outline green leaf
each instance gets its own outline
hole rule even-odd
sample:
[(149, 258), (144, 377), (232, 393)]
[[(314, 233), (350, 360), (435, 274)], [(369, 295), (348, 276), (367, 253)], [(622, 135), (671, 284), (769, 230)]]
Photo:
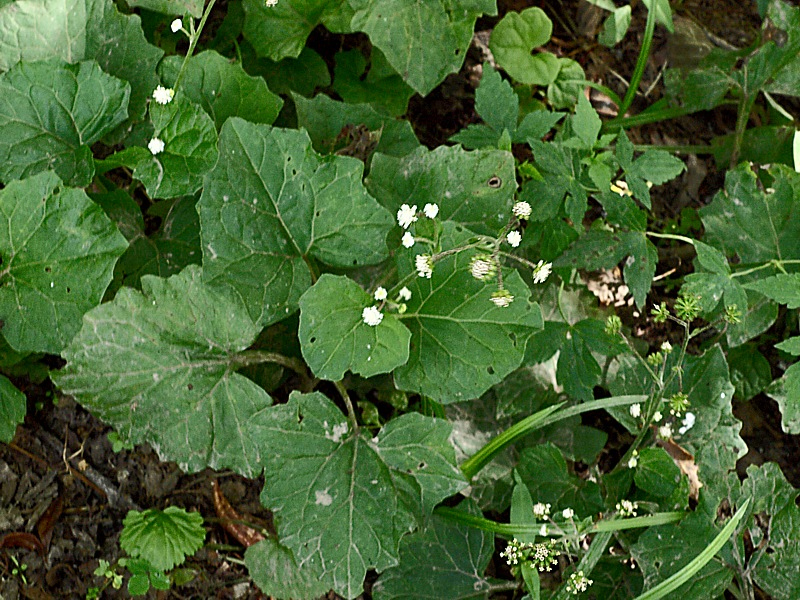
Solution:
[(697, 262), (699, 266), (706, 270), (716, 274), (727, 275), (731, 273), (730, 267), (724, 254), (715, 248), (699, 241), (694, 241), (694, 246), (697, 253)]
[(156, 65), (163, 55), (163, 51), (147, 42), (143, 33), (139, 16), (119, 14), (113, 0), (18, 0), (0, 8), (0, 71), (7, 71), (20, 61), (30, 62), (58, 58), (72, 63), (95, 59), (105, 73), (130, 83), (129, 120), (140, 119), (145, 113), (146, 101), (159, 82), (155, 72)]
[(285, 0), (272, 7), (266, 7), (264, 0), (243, 0), (242, 4), (245, 11), (245, 21), (243, 32), (245, 39), (251, 43), (259, 55), (277, 61), (287, 57), (295, 58), (299, 56), (311, 31), (317, 26), (328, 5), (332, 6), (342, 4), (339, 0)]
[(254, 321), (263, 326), (282, 319), (297, 309), (299, 297), (311, 284), (311, 275), (304, 259), (314, 259), (333, 266), (346, 267), (378, 263), (387, 257), (386, 234), (394, 223), (392, 216), (367, 193), (361, 182), (363, 163), (350, 157), (320, 157), (311, 148), (311, 142), (304, 131), (275, 129), (233, 118), (226, 121), (220, 135), (220, 158), (215, 168), (207, 175), (202, 196), (198, 204), (204, 260), (204, 277), (207, 282), (231, 287), (242, 299)]
[(571, 121), (574, 132), (580, 139), (586, 148), (592, 148), (597, 140), (602, 123), (598, 115), (585, 96), (581, 95), (578, 100), (576, 109)]
[(793, 337), (785, 340), (775, 345), (775, 347), (795, 356), (800, 356), (800, 337)]
[(614, 46), (622, 40), (627, 32), (631, 22), (631, 6), (623, 6), (613, 10), (612, 14), (607, 17), (603, 25), (603, 29), (598, 36), (598, 41), (602, 44), (610, 48)]
[(317, 598), (326, 594), (333, 585), (332, 579), (323, 577), (320, 563), (306, 562), (300, 567), (289, 549), (283, 546), (274, 537), (269, 537), (246, 549), (244, 558), (251, 578), (261, 591), (270, 596), (281, 598)]
[(7, 377), (0, 375), (0, 442), (10, 443), (15, 435), (17, 425), (23, 422), (26, 412), (26, 397), (20, 390), (15, 387)]
[(393, 156), (403, 156), (420, 146), (409, 122), (404, 120), (398, 120), (376, 111), (370, 104), (348, 104), (334, 100), (324, 94), (319, 94), (310, 100), (295, 94), (293, 98), (298, 116), (298, 125), (306, 129), (316, 151), (326, 155), (337, 149), (336, 144), (347, 139), (343, 134), (349, 129), (358, 134), (357, 126), (362, 125), (375, 133), (365, 140), (356, 137), (350, 144), (356, 156), (361, 145), (366, 153), (379, 152)]
[(634, 479), (638, 488), (658, 498), (668, 498), (680, 481), (681, 474), (679, 468), (663, 448), (644, 448), (640, 453)]
[(170, 198), (193, 194), (201, 188), (204, 177), (217, 160), (217, 134), (212, 120), (198, 105), (191, 102), (180, 93), (167, 106), (153, 102), (150, 106), (150, 117), (154, 128), (153, 139), (157, 138), (164, 143), (164, 150), (156, 155), (141, 147), (131, 148), (118, 154), (123, 162), (133, 168), (133, 176), (144, 184), (150, 198)]
[(490, 48), (497, 62), (512, 78), (521, 83), (542, 86), (552, 83), (557, 76), (560, 66), (556, 57), (549, 53), (543, 52), (531, 56), (531, 50), (548, 43), (552, 32), (552, 23), (543, 10), (537, 7), (532, 7), (519, 12), (508, 12), (492, 31), (490, 42)]
[(506, 128), (512, 135), (516, 130), (519, 105), (519, 99), (508, 82), (503, 80), (499, 73), (487, 61), (483, 66), (483, 72), (480, 84), (475, 92), (475, 109), (484, 121), (499, 134)]
[(422, 147), (402, 158), (375, 154), (366, 184), (371, 194), (394, 215), (403, 203), (420, 207), (430, 202), (438, 203), (440, 209), (438, 219), (459, 223), (477, 232), (495, 235), (507, 223), (513, 203), (516, 186), (513, 155), (509, 152), (485, 149), (468, 152), (459, 147), (440, 146), (432, 151)]
[(404, 83), (402, 78), (391, 66), (382, 52), (374, 47), (371, 52), (369, 65), (360, 50), (356, 49), (338, 53), (335, 58), (335, 71), (333, 88), (347, 104), (370, 104), (378, 111), (394, 116), (400, 116), (406, 112), (409, 99), (415, 91)]
[(560, 450), (548, 442), (532, 448), (526, 448), (521, 451), (517, 468), (521, 479), (528, 488), (534, 501), (552, 504), (552, 513), (568, 508), (572, 508), (578, 516), (593, 514), (604, 509), (600, 493), (600, 488), (596, 483), (582, 479), (570, 473)]
[[(277, 117), (283, 104), (283, 100), (271, 92), (262, 78), (249, 76), (240, 65), (232, 62), (212, 50), (208, 50), (191, 57), (187, 64), (177, 94), (185, 93), (190, 101), (201, 106), (213, 119), (217, 129), (220, 129), (227, 118), (234, 116), (245, 118), (250, 122), (272, 124)], [(176, 56), (165, 59), (159, 66), (159, 71), (170, 86), (174, 85), (183, 59)]]
[(777, 274), (777, 275), (758, 280), (744, 285), (745, 288), (755, 290), (780, 304), (786, 305), (788, 309), (793, 309), (800, 308), (800, 274), (795, 273), (789, 274)]
[(736, 389), (736, 398), (741, 401), (749, 400), (764, 390), (772, 382), (772, 375), (769, 361), (758, 350), (754, 344), (747, 344), (729, 349), (727, 360), (731, 374), (731, 380)]
[(0, 212), (2, 219), (0, 238), (0, 254), (3, 270), (0, 276), (0, 318), (4, 322), (3, 335), (10, 345), (19, 352), (60, 352), (81, 327), (81, 318), (86, 311), (100, 303), (106, 288), (111, 280), (114, 264), (127, 247), (126, 241), (98, 206), (90, 201), (82, 190), (63, 187), (55, 173), (45, 172), (25, 180), (10, 182), (0, 193)]
[(331, 84), (330, 75), (326, 64), (319, 54), (305, 46), (297, 58), (286, 58), (277, 62), (264, 58), (258, 58), (249, 42), (243, 41), (240, 45), (242, 53), (243, 65), (247, 73), (261, 76), (265, 79), (270, 90), (276, 94), (288, 95), (292, 91), (307, 97), (311, 97), (316, 89), (326, 87)]
[(206, 533), (203, 527), (203, 517), (197, 512), (188, 512), (182, 508), (171, 506), (163, 510), (149, 509), (142, 512), (130, 510), (124, 520), (119, 542), (121, 548), (131, 556), (145, 560), (156, 569), (163, 572), (183, 563), (186, 557), (195, 553), (203, 544)]
[(729, 255), (737, 254), (743, 263), (765, 262), (775, 259), (800, 259), (800, 203), (795, 190), (800, 181), (800, 175), (782, 165), (774, 165), (769, 172), (774, 178), (772, 186), (774, 191), (766, 192), (761, 189), (756, 176), (748, 164), (743, 163), (735, 169), (727, 172), (725, 182), (725, 190), (718, 192), (711, 203), (699, 210), (706, 232), (705, 241)]
[(123, 285), (140, 288), (140, 276), (148, 274), (166, 277), (176, 274), (190, 264), (199, 264), (201, 257), (199, 238), (199, 221), (195, 206), (195, 198), (187, 197), (154, 203), (147, 211), (149, 219), (158, 219), (160, 223), (158, 230), (146, 236), (144, 219), (140, 207), (126, 191), (117, 190), (106, 194), (93, 194), (92, 199), (104, 209), (129, 242), (129, 247), (116, 264), (111, 288), (114, 292)]
[(196, 18), (200, 18), (203, 14), (204, 0), (128, 0), (127, 3), (130, 7), (139, 7), (164, 14), (174, 16), (184, 16), (189, 14)]
[(93, 158), (89, 146), (126, 119), (130, 88), (128, 84), (104, 73), (96, 63), (87, 61), (73, 65), (50, 63), (19, 64), (0, 77), (0, 180), (20, 179), (52, 168), (68, 185), (87, 186), (94, 174)]
[(800, 434), (800, 363), (795, 363), (787, 368), (782, 378), (777, 380), (766, 390), (767, 394), (777, 402), (782, 416), (781, 426), (784, 432), (791, 434)]
[(455, 462), (454, 451), (448, 440), (451, 428), (446, 422), (411, 412), (389, 422), (375, 437), (350, 431), (345, 415), (320, 392), (304, 395), (293, 392), (288, 402), (261, 413), (257, 419), (268, 474), (261, 500), (273, 512), (282, 543), (293, 551), (298, 564), (321, 565), (324, 577), (331, 577), (335, 591), (348, 599), (360, 594), (367, 569), (383, 570), (398, 563), (398, 544), (402, 535), (423, 524), (437, 503), (467, 485)]
[(586, 76), (581, 65), (572, 59), (559, 58), (559, 70), (554, 82), (547, 86), (547, 99), (554, 108), (559, 110), (570, 109), (577, 103), (579, 96), (583, 93)]
[[(409, 362), (395, 370), (395, 383), (400, 389), (419, 392), (441, 403), (457, 402), (476, 398), (519, 366), (523, 358), (527, 338), (536, 329), (543, 327), (540, 306), (529, 301), (530, 290), (515, 271), (504, 271), (504, 286), (516, 299), (506, 308), (495, 306), (489, 299), (498, 286), (493, 282), (481, 282), (470, 276), (469, 259), (477, 253), (474, 249), (448, 256), (434, 264), (432, 279), (416, 277), (407, 285), (412, 293), (407, 312), (399, 317), (412, 333)], [(459, 246), (473, 236), (466, 230), (446, 221), (441, 238), (443, 250)], [(401, 252), (398, 263), (401, 276), (414, 272), (414, 251)]]
[(537, 110), (526, 115), (522, 120), (513, 139), (516, 142), (527, 142), (528, 139), (534, 139), (538, 140), (545, 136), (565, 114), (560, 112), (551, 112), (543, 110)]
[(373, 45), (382, 51), (391, 65), (415, 91), (424, 96), (434, 89), (448, 74), (457, 72), (462, 65), (471, 41), (476, 20), (481, 14), (496, 15), (497, 11), (494, 0), (431, 0), (411, 3), (397, 0), (354, 0), (349, 3), (355, 11), (350, 24), (353, 29), (367, 33)]
[[(483, 531), (444, 519), (435, 513), (425, 530), (403, 538), (400, 545), (400, 564), (384, 571), (372, 589), (375, 600), (447, 600), (488, 599), (490, 592), (491, 581), (483, 575), (494, 552), (493, 536)], [(469, 514), (483, 516), (474, 501), (465, 499), (457, 507)]]
[(202, 283), (200, 268), (192, 266), (167, 280), (149, 276), (142, 277), (142, 292), (123, 287), (111, 303), (103, 304), (85, 315), (83, 328), (63, 354), (68, 366), (51, 375), (58, 386), (116, 429), (122, 439), (135, 443), (150, 443), (164, 460), (174, 460), (186, 471), (197, 471), (207, 467), (231, 469), (246, 476), (258, 476), (263, 459), (262, 449), (253, 435), (253, 416), (273, 403), (267, 393), (249, 379), (232, 371), (238, 365), (236, 353), (252, 345), (260, 329), (250, 319), (247, 311), (240, 301)]
[(317, 377), (334, 381), (341, 380), (347, 370), (368, 377), (382, 373), (387, 373), (408, 361), (410, 333), (393, 314), (384, 313), (382, 321), (376, 326), (367, 325), (362, 319), (362, 309), (375, 304), (372, 297), (353, 281), (346, 277), (323, 274), (321, 278), (303, 294), (300, 300), (300, 318), (299, 337), (306, 362)]

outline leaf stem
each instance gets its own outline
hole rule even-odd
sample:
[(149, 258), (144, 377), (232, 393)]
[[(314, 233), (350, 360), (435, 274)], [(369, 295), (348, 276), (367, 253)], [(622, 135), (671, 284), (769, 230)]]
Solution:
[(306, 365), (302, 360), (292, 357), (288, 357), (277, 353), (261, 350), (246, 350), (235, 355), (230, 363), (236, 368), (240, 368), (263, 363), (274, 363), (291, 370), (301, 377), (306, 387), (310, 390), (315, 386), (318, 380), (310, 374)]
[(188, 61), (191, 57), (207, 20), (214, 5), (217, 0), (210, 0), (206, 8), (198, 26), (197, 29), (194, 29), (194, 22), (192, 19), (191, 23), (192, 31), (190, 37), (190, 41), (188, 50), (181, 65), (178, 75), (173, 85), (173, 89), (177, 90), (180, 82), (185, 71)]
[(619, 114), (624, 116), (630, 107), (632, 103), (639, 85), (643, 76), (649, 54), (655, 28), (656, 1), (653, 1), (648, 9), (648, 14), (641, 49), (632, 76), (629, 86), (619, 108)]
[(360, 428), (352, 401), (346, 388), (341, 380), (339, 381), (333, 382), (337, 390), (340, 394), (346, 406), (352, 430), (354, 434), (359, 434)]

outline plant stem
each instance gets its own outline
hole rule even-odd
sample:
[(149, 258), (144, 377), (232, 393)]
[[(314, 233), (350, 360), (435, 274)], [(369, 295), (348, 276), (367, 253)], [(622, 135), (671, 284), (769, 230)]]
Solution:
[[(732, 170), (738, 162), (744, 135), (749, 117), (757, 96), (757, 91), (751, 95), (745, 90), (738, 107), (734, 144), (729, 165)], [(743, 71), (745, 86), (747, 79), (747, 65), (745, 64)]]
[(300, 376), (308, 384), (309, 389), (313, 388), (317, 380), (309, 372), (304, 362), (299, 359), (282, 355), (277, 353), (260, 350), (246, 350), (234, 356), (231, 363), (236, 369), (257, 364), (266, 363), (274, 363), (291, 370)]
[(650, 150), (663, 150), (671, 153), (684, 154), (713, 154), (717, 147), (710, 145), (679, 145), (671, 146), (652, 144), (634, 144), (633, 146), (635, 151), (644, 152)]
[(618, 112), (623, 117), (630, 107), (632, 103), (639, 85), (643, 76), (650, 50), (655, 27), (655, 0), (654, 0), (648, 11), (646, 26), (640, 51), (633, 73), (630, 84)]
[(346, 406), (348, 414), (348, 419), (350, 420), (351, 428), (354, 434), (358, 434), (360, 430), (360, 427), (358, 423), (356, 413), (348, 392), (342, 381), (341, 380), (333, 383), (339, 392)]
[(217, 0), (210, 0), (206, 8), (199, 24), (196, 30), (192, 31), (188, 50), (181, 65), (178, 75), (173, 85), (173, 89), (177, 90), (180, 82), (185, 71), (188, 61), (193, 54), (195, 48), (207, 20), (214, 5)]

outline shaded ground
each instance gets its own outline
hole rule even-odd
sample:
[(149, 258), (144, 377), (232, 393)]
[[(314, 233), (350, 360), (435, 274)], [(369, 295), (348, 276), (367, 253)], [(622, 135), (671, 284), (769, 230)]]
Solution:
[[(262, 483), (211, 471), (185, 476), (172, 464), (159, 462), (154, 453), (144, 448), (114, 453), (106, 436), (107, 428), (67, 398), (58, 398), (54, 407), (52, 390), (23, 381), (16, 382), (29, 397), (29, 416), (11, 445), (0, 444), (0, 535), (5, 549), (0, 550), (0, 599), (84, 598), (89, 587), (102, 587), (105, 579), (92, 575), (101, 558), (112, 563), (121, 556), (118, 540), (126, 510), (174, 505), (201, 512), (208, 527), (207, 545), (186, 563), (194, 579), (175, 590), (151, 597), (245, 599), (265, 597), (250, 583), (242, 564), (242, 545), (221, 526), (212, 496), (212, 481), (218, 481), (224, 495), (245, 520), (268, 528), (270, 517), (257, 501)], [(592, 38), (599, 24), (597, 11), (574, 1), (549, 0), (545, 8), (556, 24), (550, 51), (580, 61), (590, 78), (604, 83), (622, 95), (638, 51), (644, 20), (642, 7), (635, 9), (631, 32), (619, 47), (611, 50), (597, 45)], [(468, 123), (477, 122), (472, 99), (484, 57), (477, 42), (470, 50), (464, 68), (424, 99), (413, 97), (408, 114), (422, 143), (435, 148)], [(751, 450), (740, 462), (741, 474), (748, 464), (776, 461), (792, 484), (800, 488), (800, 436), (787, 436), (781, 432), (779, 412), (774, 402), (761, 395), (734, 408), (744, 425), (742, 434)], [(653, 197), (655, 215), (662, 224), (678, 218), (683, 208), (706, 205), (723, 181), (711, 158), (688, 157), (688, 172), (671, 186), (663, 186)], [(679, 14), (708, 26), (718, 42), (745, 46), (760, 23), (750, 2), (686, 0)], [(628, 133), (635, 142), (651, 144), (700, 144), (733, 130), (735, 114), (719, 111), (648, 126)], [(634, 104), (633, 113), (660, 97), (660, 74), (668, 60), (676, 61), (689, 52), (684, 45), (668, 44), (660, 28), (642, 86), (649, 93)], [(311, 43), (329, 58), (340, 47), (364, 42), (316, 31)], [(629, 324), (635, 320), (645, 338), (657, 347), (664, 338), (664, 331), (647, 322), (647, 316), (623, 310)], [(658, 273), (673, 269), (679, 275), (686, 270), (692, 257), (665, 249)], [(486, 41), (497, 17), (477, 23), (478, 40)], [(510, 0), (500, 2), (501, 13), (527, 8), (529, 2)], [(106, 586), (102, 598), (127, 597)], [(614, 111), (593, 95), (598, 110)], [(672, 293), (657, 286), (653, 295)]]

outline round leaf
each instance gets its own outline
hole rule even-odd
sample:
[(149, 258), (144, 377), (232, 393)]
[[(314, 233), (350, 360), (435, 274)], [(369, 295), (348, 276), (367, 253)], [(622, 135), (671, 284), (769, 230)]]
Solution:
[(499, 65), (513, 78), (520, 83), (543, 86), (554, 82), (560, 68), (560, 63), (554, 55), (542, 52), (532, 57), (531, 51), (535, 48), (543, 45), (549, 41), (552, 31), (552, 23), (541, 8), (531, 7), (519, 13), (509, 12), (494, 29), (490, 41), (490, 48)]
[(345, 371), (349, 370), (366, 377), (389, 372), (408, 361), (410, 333), (393, 314), (384, 313), (382, 321), (376, 326), (367, 325), (362, 319), (362, 309), (374, 304), (373, 300), (361, 287), (346, 277), (324, 274), (300, 299), (300, 314), (299, 337), (304, 358), (313, 372), (318, 377), (334, 381), (342, 379)]
[(182, 508), (171, 506), (164, 510), (150, 509), (142, 512), (129, 511), (123, 523), (123, 530), (120, 536), (120, 547), (133, 557), (145, 560), (156, 569), (163, 572), (183, 563), (186, 556), (193, 554), (202, 546), (206, 533), (203, 527), (203, 518), (198, 512), (188, 512)]

